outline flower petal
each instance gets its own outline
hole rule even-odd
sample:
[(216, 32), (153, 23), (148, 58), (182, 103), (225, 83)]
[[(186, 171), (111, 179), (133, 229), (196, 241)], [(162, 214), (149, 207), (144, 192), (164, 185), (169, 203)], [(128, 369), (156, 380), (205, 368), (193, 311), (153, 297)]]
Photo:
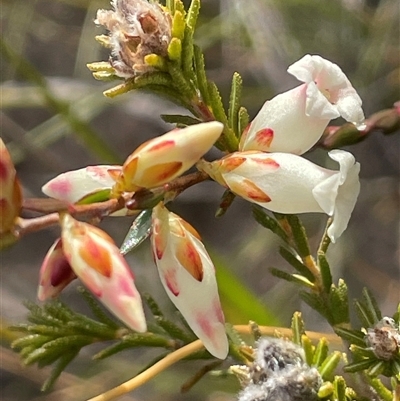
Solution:
[(146, 332), (146, 323), (140, 296), (135, 286), (133, 275), (118, 248), (109, 236), (100, 229), (89, 224), (80, 222), (65, 214), (60, 217), (62, 232), (63, 251), (72, 268), (75, 273), (96, 297), (113, 313), (130, 328), (139, 332)]
[[(228, 343), (224, 325), (224, 318), (220, 303), (215, 276), (215, 270), (211, 260), (200, 240), (192, 234), (193, 228), (187, 229), (188, 223), (184, 222), (180, 217), (168, 211), (163, 205), (159, 203), (153, 210), (153, 220), (157, 225), (157, 221), (165, 221), (167, 216), (167, 226), (169, 230), (163, 233), (163, 242), (166, 246), (161, 258), (155, 257), (161, 281), (169, 297), (184, 317), (193, 331), (202, 341), (207, 350), (213, 355), (222, 359), (226, 358), (228, 351)], [(154, 233), (151, 238), (153, 253), (157, 254), (159, 233)]]
[(71, 203), (75, 203), (87, 196), (105, 189), (111, 189), (115, 182), (113, 178), (115, 175), (116, 170), (121, 170), (121, 166), (109, 165), (100, 165), (96, 166), (89, 166), (81, 169), (69, 171), (59, 175), (48, 182), (42, 187), (42, 192), (52, 198), (65, 201)]

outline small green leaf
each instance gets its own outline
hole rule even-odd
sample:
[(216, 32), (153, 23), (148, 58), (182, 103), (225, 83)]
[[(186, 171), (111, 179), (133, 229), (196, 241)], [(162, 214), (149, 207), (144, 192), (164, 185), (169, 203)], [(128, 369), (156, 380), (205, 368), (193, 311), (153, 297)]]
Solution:
[(246, 108), (242, 106), (243, 107), (240, 107), (238, 114), (238, 130), (239, 136), (240, 138), (246, 128), (249, 124), (250, 118)]
[(330, 382), (326, 382), (322, 384), (318, 391), (318, 396), (320, 399), (324, 399), (328, 397), (333, 394), (334, 388), (332, 383)]
[(203, 100), (206, 105), (210, 105), (210, 96), (208, 90), (208, 83), (206, 75), (205, 70), (204, 56), (201, 50), (198, 46), (194, 45), (194, 61), (195, 69), (197, 80), (197, 84), (201, 95)]
[(155, 320), (159, 326), (163, 328), (172, 338), (181, 340), (185, 343), (189, 343), (192, 339), (191, 335), (187, 333), (179, 327), (176, 324), (162, 316), (154, 316)]
[(78, 355), (79, 351), (79, 349), (67, 352), (62, 355), (53, 369), (50, 375), (46, 380), (42, 386), (41, 390), (44, 392), (50, 390), (53, 386), (55, 382), (63, 371), (64, 371), (67, 365)]
[(186, 16), (186, 24), (194, 31), (199, 13), (201, 4), (199, 0), (192, 0)]
[(325, 359), (327, 358), (329, 350), (328, 343), (327, 339), (323, 336), (319, 341), (316, 347), (313, 359), (312, 365), (317, 366), (315, 367), (320, 367)]
[(343, 279), (339, 279), (337, 287), (332, 285), (331, 290), (328, 297), (329, 307), (333, 316), (334, 325), (338, 325), (349, 322), (349, 316), (348, 293), (347, 286)]
[(330, 380), (332, 379), (334, 370), (336, 369), (342, 357), (341, 353), (339, 351), (335, 351), (327, 357), (323, 363), (318, 369), (321, 375), (324, 380)]
[(257, 205), (256, 205), (252, 207), (253, 216), (258, 223), (264, 227), (270, 230), (277, 235), (286, 242), (288, 242), (288, 237), (285, 232), (275, 219), (269, 216), (264, 210), (264, 209)]
[(361, 358), (375, 358), (375, 355), (371, 349), (360, 346), (355, 344), (351, 344), (349, 348), (352, 353)]
[(211, 108), (212, 108), (214, 116), (215, 116), (216, 120), (221, 122), (227, 127), (229, 127), (229, 122), (227, 117), (225, 111), (221, 96), (219, 91), (215, 83), (210, 81), (209, 83), (208, 81), (208, 92), (210, 95)]
[(187, 80), (192, 81), (196, 80), (194, 69), (194, 52), (193, 35), (193, 31), (190, 27), (186, 26), (185, 28), (184, 37), (182, 43), (182, 59), (181, 63), (183, 75), (185, 76)]
[(330, 292), (332, 284), (332, 277), (330, 267), (325, 254), (322, 252), (318, 252), (318, 266), (320, 270), (324, 291), (328, 294)]
[(297, 251), (302, 258), (305, 258), (311, 255), (307, 235), (304, 227), (299, 218), (295, 215), (286, 215), (285, 217), (292, 230), (293, 239), (297, 247)]
[(181, 63), (182, 51), (182, 43), (180, 39), (176, 38), (172, 38), (168, 46), (168, 57), (170, 60), (179, 64)]
[(240, 335), (237, 330), (236, 331), (234, 327), (232, 324), (226, 323), (225, 326), (227, 335), (231, 342), (238, 347), (239, 347), (245, 344), (245, 343)]
[(84, 197), (77, 202), (78, 205), (83, 205), (106, 201), (110, 199), (110, 197), (111, 189), (103, 189), (105, 190), (98, 191), (94, 193), (89, 194)]
[(305, 336), (305, 330), (304, 321), (303, 321), (301, 312), (295, 312), (293, 315), (291, 323), (291, 327), (293, 335), (293, 342), (298, 345), (301, 345), (302, 337), (304, 334)]
[(171, 33), (172, 37), (175, 38), (182, 40), (184, 36), (185, 26), (186, 25), (185, 18), (182, 12), (178, 11), (173, 14), (173, 19)]
[(363, 360), (351, 363), (347, 365), (343, 368), (345, 372), (349, 372), (351, 373), (358, 372), (364, 370), (366, 370), (376, 362), (376, 360), (372, 359), (363, 359)]
[(159, 306), (151, 295), (147, 293), (143, 293), (142, 296), (142, 297), (146, 302), (147, 305), (151, 311), (154, 316), (159, 316), (163, 317), (163, 314)]
[(16, 349), (21, 349), (29, 346), (30, 347), (39, 348), (44, 344), (52, 339), (53, 337), (48, 336), (44, 336), (40, 334), (32, 334), (18, 338), (11, 343), (11, 348)]
[(162, 114), (161, 117), (166, 123), (175, 124), (181, 126), (186, 126), (195, 125), (201, 123), (202, 121), (194, 117), (185, 115), (168, 115)]
[(179, 11), (180, 12), (184, 15), (186, 14), (185, 8), (183, 2), (180, 0), (171, 0), (174, 1), (174, 6), (175, 12)]
[(301, 337), (301, 344), (304, 350), (306, 361), (309, 366), (311, 366), (313, 362), (314, 352), (314, 348), (310, 339), (307, 335), (303, 334)]
[(367, 309), (363, 303), (356, 300), (354, 303), (355, 309), (358, 317), (360, 321), (364, 328), (373, 327), (374, 325), (374, 321), (373, 317)]
[[(184, 98), (190, 100), (195, 97), (195, 90), (194, 88), (185, 77), (182, 72), (179, 65), (174, 62), (168, 62), (168, 70), (172, 79), (172, 85), (177, 91), (181, 93)], [(186, 57), (184, 47), (181, 54)]]
[(367, 310), (368, 310), (369, 314), (374, 321), (374, 323), (378, 323), (382, 318), (382, 315), (377, 302), (376, 300), (370, 291), (366, 288), (364, 288), (362, 292), (364, 304), (365, 304)]
[(314, 293), (309, 293), (301, 290), (300, 295), (301, 299), (305, 302), (312, 308), (315, 310), (328, 320), (329, 323), (333, 324), (333, 318), (331, 312), (319, 295)]
[(355, 344), (359, 346), (365, 346), (365, 342), (364, 340), (365, 334), (360, 331), (347, 329), (345, 328), (338, 327), (334, 327), (334, 331), (338, 336), (352, 344)]
[[(149, 54), (144, 57), (144, 61), (148, 66), (152, 67), (161, 71), (167, 71), (167, 63), (165, 58), (159, 55), (152, 53), (150, 54)], [(175, 40), (172, 46), (172, 51), (170, 52), (176, 52), (173, 54), (177, 54), (177, 58), (180, 59), (180, 55), (179, 44), (175, 43)], [(169, 55), (170, 51), (168, 46), (168, 54), (170, 58), (172, 57)], [(174, 38), (173, 38), (170, 43), (170, 44), (173, 42)], [(178, 46), (178, 49), (176, 49), (176, 46)]]
[[(151, 85), (161, 85), (167, 87), (173, 87), (174, 83), (173, 79), (168, 73), (164, 72), (152, 72), (135, 77), (133, 85), (135, 89), (139, 88), (143, 88), (147, 87)], [(172, 63), (168, 63), (169, 67)]]
[(152, 218), (152, 209), (146, 209), (141, 212), (136, 218), (132, 224), (120, 248), (121, 254), (125, 255), (140, 245), (144, 240), (148, 238), (151, 232)]
[(346, 401), (346, 393), (345, 395), (346, 387), (346, 383), (343, 377), (339, 376), (335, 376), (333, 384), (334, 384), (334, 388), (335, 400), (340, 401)]
[(238, 116), (240, 107), (242, 88), (242, 83), (243, 85), (242, 79), (239, 73), (235, 72), (232, 79), (231, 90), (229, 104), (228, 115), (229, 123), (231, 128), (235, 133), (238, 138), (240, 133), (239, 131)]
[(309, 281), (305, 277), (294, 274), (291, 274), (281, 270), (274, 268), (270, 268), (269, 270), (273, 276), (280, 278), (289, 282), (292, 282), (306, 287), (311, 289), (314, 288), (314, 284)]
[(129, 79), (131, 80), (126, 80), (126, 81), (103, 92), (103, 95), (109, 98), (113, 98), (120, 95), (127, 93), (138, 88), (133, 79)]
[(393, 398), (393, 392), (388, 389), (385, 386), (380, 379), (376, 378), (371, 378), (368, 380), (368, 384), (373, 388), (383, 401), (397, 401), (396, 398)]
[(367, 370), (368, 375), (373, 376), (377, 376), (381, 375), (384, 371), (386, 367), (387, 364), (386, 361), (375, 361), (375, 363), (369, 367), (368, 372)]
[(219, 207), (215, 213), (215, 217), (222, 217), (226, 212), (233, 202), (236, 197), (237, 196), (233, 193), (228, 189), (227, 189), (222, 196)]
[(302, 275), (306, 278), (311, 282), (315, 282), (315, 278), (314, 276), (308, 269), (292, 252), (287, 249), (283, 247), (280, 247), (279, 253), (284, 259)]

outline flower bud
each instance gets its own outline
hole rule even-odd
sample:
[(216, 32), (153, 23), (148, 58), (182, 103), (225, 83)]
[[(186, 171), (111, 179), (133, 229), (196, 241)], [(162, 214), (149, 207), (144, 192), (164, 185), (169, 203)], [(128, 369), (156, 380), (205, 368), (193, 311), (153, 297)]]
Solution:
[(121, 175), (117, 180), (117, 184), (114, 190), (117, 193), (123, 191), (136, 191), (141, 188), (152, 188), (166, 183), (179, 176), (194, 165), (213, 145), (220, 135), (223, 129), (223, 124), (215, 121), (189, 126), (183, 129), (175, 129), (159, 137), (154, 138), (143, 144), (128, 157), (123, 166)]
[(58, 238), (47, 253), (41, 267), (39, 275), (38, 300), (43, 301), (58, 296), (67, 285), (77, 277), (64, 254), (62, 246), (61, 238)]
[(200, 339), (208, 351), (216, 357), (222, 359), (226, 358), (228, 351), (228, 343), (224, 325), (224, 317), (220, 303), (215, 275), (215, 268), (195, 229), (178, 216), (170, 212), (161, 203), (153, 209), (153, 221), (151, 242), (155, 262), (157, 266), (162, 283), (169, 297), (184, 317), (193, 331)]
[(238, 152), (231, 154), (224, 158), (211, 163), (203, 161), (198, 163), (198, 168), (205, 172), (222, 185), (226, 186), (234, 193), (249, 201), (275, 212), (287, 214), (294, 214), (316, 212), (325, 213), (334, 218), (327, 232), (333, 243), (337, 240), (346, 228), (357, 199), (360, 188), (358, 175), (360, 167), (351, 154), (340, 150), (329, 151), (329, 157), (340, 164), (340, 170), (336, 171), (325, 169), (299, 156), (288, 153)]
[(77, 221), (68, 214), (64, 214), (60, 218), (62, 230), (62, 240), (64, 253), (73, 271), (95, 296), (113, 313), (130, 328), (139, 332), (146, 332), (146, 323), (140, 296), (134, 284), (134, 277), (118, 248), (110, 237), (103, 231), (89, 224)]
[(57, 176), (45, 184), (42, 188), (43, 193), (52, 198), (71, 203), (76, 203), (88, 196), (104, 190), (110, 190), (115, 183), (114, 177), (119, 175), (122, 166), (114, 165), (98, 165), (96, 166), (88, 166), (84, 168), (76, 170), (68, 171)]
[(163, 8), (155, 2), (149, 2), (145, 0), (113, 0), (111, 3), (115, 10), (98, 10), (95, 22), (97, 24), (103, 25), (110, 31), (109, 36), (106, 42), (103, 37), (103, 43), (110, 47), (112, 54), (110, 62), (115, 71), (116, 75), (123, 78), (130, 78), (151, 71), (153, 68), (144, 62), (145, 57), (150, 54), (154, 54), (165, 57), (167, 53), (168, 46), (171, 40), (171, 17), (169, 13), (165, 12)]
[(300, 155), (310, 149), (319, 139), (330, 120), (341, 116), (348, 121), (359, 125), (365, 118), (361, 107), (362, 101), (346, 76), (337, 65), (319, 56), (306, 55), (288, 68), (288, 72), (304, 83), (293, 89), (278, 95), (264, 104), (259, 112), (243, 133), (239, 147), (240, 151), (256, 150), (270, 152), (286, 152)]
[(7, 148), (0, 138), (0, 234), (4, 234), (12, 229), (15, 220), (18, 216), (22, 205), (22, 194), (20, 185), (16, 175), (16, 171)]

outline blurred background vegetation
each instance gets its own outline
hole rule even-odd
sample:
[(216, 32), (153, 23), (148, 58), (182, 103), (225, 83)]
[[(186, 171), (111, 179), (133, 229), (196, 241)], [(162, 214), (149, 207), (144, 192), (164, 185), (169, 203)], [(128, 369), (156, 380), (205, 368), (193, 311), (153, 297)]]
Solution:
[[(104, 97), (101, 92), (113, 85), (94, 81), (86, 66), (88, 62), (107, 60), (108, 54), (94, 41), (94, 36), (103, 32), (93, 22), (98, 8), (110, 8), (107, 0), (1, 0), (2, 55), (1, 60), (1, 135), (11, 152), (23, 186), (25, 197), (41, 197), (40, 188), (47, 180), (64, 171), (92, 164), (120, 162), (144, 140), (171, 129), (157, 116), (180, 111), (175, 105), (147, 94), (131, 93), (111, 100)], [(253, 117), (266, 99), (298, 84), (286, 71), (287, 66), (307, 53), (318, 54), (340, 65), (362, 97), (366, 116), (384, 108), (390, 108), (400, 97), (399, 5), (397, 0), (204, 0), (197, 32), (197, 43), (204, 49), (209, 77), (215, 81), (226, 98), (233, 72), (239, 71), (244, 81), (244, 103)], [(262, 324), (274, 322), (287, 326), (294, 310), (302, 310), (309, 329), (330, 330), (323, 321), (300, 302), (292, 285), (273, 278), (267, 268), (271, 266), (285, 267), (277, 252), (279, 241), (252, 220), (250, 204), (237, 200), (222, 219), (213, 218), (223, 189), (212, 183), (204, 183), (187, 191), (174, 202), (173, 209), (197, 228), (216, 261), (227, 320), (233, 323), (245, 323), (250, 317)], [(349, 149), (361, 164), (361, 194), (348, 229), (337, 244), (331, 247), (329, 255), (335, 278), (344, 277), (348, 282), (352, 298), (359, 296), (362, 288), (367, 285), (377, 297), (384, 314), (392, 314), (400, 296), (399, 203), (400, 135), (375, 135)], [(6, 401), (58, 401), (81, 400), (101, 392), (131, 377), (157, 355), (157, 351), (126, 351), (98, 364), (90, 361), (96, 346), (86, 350), (61, 377), (52, 394), (41, 394), (39, 389), (48, 372), (34, 368), (22, 368), (17, 355), (10, 351), (8, 334), (3, 330), (1, 357), (1, 400)], [(22, 321), (27, 313), (21, 303), (23, 299), (35, 300), (39, 268), (46, 251), (58, 235), (58, 229), (32, 234), (1, 255), (1, 306), (2, 326)], [(196, 370), (197, 364), (184, 362), (122, 400), (184, 400), (231, 401), (238, 387), (234, 380), (209, 377), (187, 394), (179, 395), (179, 388)], [(136, 274), (139, 290), (149, 292), (173, 315), (173, 309), (160, 284), (156, 270), (152, 263), (148, 244), (144, 244), (127, 258)], [(102, 225), (118, 243), (122, 241), (130, 224), (129, 218), (106, 220)], [(313, 246), (317, 244), (325, 223), (323, 215), (307, 215), (303, 217)], [(83, 308), (73, 284), (61, 296), (65, 302)], [(306, 156), (326, 165), (326, 152), (317, 151)]]

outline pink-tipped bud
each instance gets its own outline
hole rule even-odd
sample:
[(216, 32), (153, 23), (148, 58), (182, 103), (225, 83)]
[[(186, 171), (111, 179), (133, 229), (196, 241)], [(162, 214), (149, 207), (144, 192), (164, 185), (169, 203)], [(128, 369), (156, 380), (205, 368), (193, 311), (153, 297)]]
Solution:
[(47, 253), (41, 267), (39, 276), (38, 299), (42, 301), (58, 296), (67, 285), (77, 277), (64, 254), (62, 247), (62, 243), (61, 238), (58, 238)]
[(22, 194), (20, 185), (16, 175), (16, 171), (7, 148), (0, 138), (0, 234), (8, 232), (12, 229), (16, 218), (18, 217), (21, 208), (22, 200)]
[(118, 177), (121, 170), (121, 166), (115, 165), (95, 165), (76, 170), (68, 171), (57, 176), (46, 183), (42, 188), (43, 193), (52, 198), (71, 203), (75, 203), (90, 196), (103, 191), (111, 190), (112, 186), (115, 184), (114, 177)]
[(130, 328), (139, 332), (143, 332), (147, 330), (141, 299), (134, 283), (134, 277), (122, 255), (112, 239), (102, 230), (89, 224), (77, 221), (66, 213), (60, 217), (62, 232), (62, 240), (64, 253), (74, 272), (95, 296), (113, 313)]
[(193, 331), (204, 344), (205, 348), (213, 355), (221, 359), (226, 358), (228, 351), (228, 342), (224, 325), (224, 317), (221, 307), (215, 275), (215, 268), (195, 229), (178, 216), (170, 212), (161, 203), (153, 209), (152, 243), (152, 250), (162, 283), (169, 297), (184, 317)]
[(192, 167), (214, 144), (222, 132), (223, 128), (223, 124), (215, 121), (193, 125), (180, 130), (176, 129), (169, 132), (161, 136), (150, 140), (138, 148), (128, 157), (123, 166), (121, 174), (117, 181), (115, 192), (122, 191), (136, 191), (141, 188), (151, 188), (156, 187), (168, 182), (177, 177)]

